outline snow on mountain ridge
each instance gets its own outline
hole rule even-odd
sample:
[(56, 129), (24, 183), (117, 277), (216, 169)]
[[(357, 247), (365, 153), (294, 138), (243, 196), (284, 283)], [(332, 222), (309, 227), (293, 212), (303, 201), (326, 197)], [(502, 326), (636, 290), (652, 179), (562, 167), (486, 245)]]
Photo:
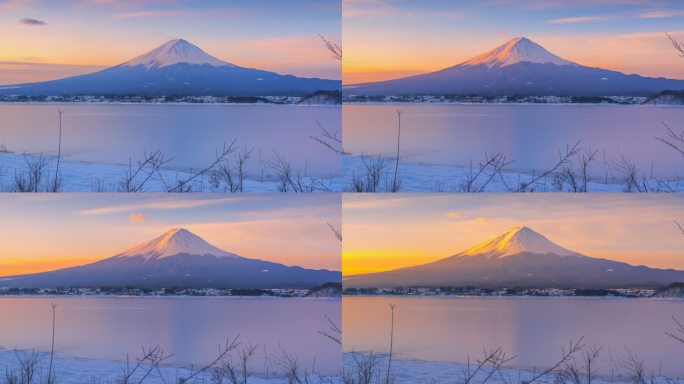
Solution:
[(234, 65), (220, 60), (208, 54), (198, 47), (183, 39), (174, 39), (166, 43), (155, 49), (137, 57), (120, 65), (130, 67), (143, 65), (146, 69), (155, 68), (160, 68), (176, 64), (182, 63), (202, 65), (205, 64), (216, 67), (227, 66), (235, 67)]
[(519, 37), (510, 40), (504, 44), (485, 53), (477, 56), (461, 64), (466, 66), (487, 65), (489, 68), (494, 67), (503, 67), (522, 62), (526, 62), (546, 64), (553, 64), (561, 66), (568, 65), (575, 66), (578, 65), (555, 55), (536, 43), (524, 37)]
[(119, 257), (143, 257), (147, 260), (152, 259), (159, 259), (179, 254), (206, 255), (210, 255), (218, 257), (229, 257), (238, 258), (236, 255), (222, 250), (212, 245), (193, 233), (183, 228), (176, 228), (168, 231), (162, 235), (150, 241), (134, 247), (116, 256)]
[(522, 253), (547, 254), (552, 254), (560, 256), (581, 256), (580, 254), (561, 247), (552, 242), (542, 235), (531, 229), (525, 226), (521, 226), (513, 228), (505, 233), (495, 238), (475, 246), (458, 255), (461, 256), (479, 256), (484, 255), (489, 258), (502, 258)]

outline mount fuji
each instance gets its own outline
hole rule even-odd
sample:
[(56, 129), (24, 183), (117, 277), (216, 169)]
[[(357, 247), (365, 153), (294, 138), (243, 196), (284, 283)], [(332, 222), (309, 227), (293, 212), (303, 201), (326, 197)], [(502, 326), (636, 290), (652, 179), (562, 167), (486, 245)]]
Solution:
[(684, 90), (684, 80), (644, 77), (637, 75), (628, 75), (620, 72), (585, 66), (567, 60), (553, 54), (538, 44), (524, 37), (510, 39), (505, 44), (457, 65), (434, 72), (394, 80), (345, 86), (343, 92), (349, 95), (463, 95), (472, 94), (486, 96), (524, 95), (547, 96), (647, 96), (665, 90)]
[(156, 96), (183, 95), (206, 96), (298, 96), (324, 90), (340, 90), (342, 81), (313, 78), (304, 78), (255, 69), (241, 67), (218, 59), (208, 54), (198, 47), (182, 39), (172, 40), (153, 50), (124, 63), (94, 73), (44, 82), (0, 86), (0, 95), (37, 96), (66, 95), (127, 95)]
[(341, 273), (336, 271), (307, 269), (296, 266), (287, 266), (277, 263), (242, 257), (217, 248), (186, 229), (173, 229), (148, 242), (134, 247), (112, 257), (90, 264), (41, 273), (0, 278), (0, 287), (37, 288), (72, 287), (118, 287), (163, 288), (177, 287), (186, 288), (242, 288), (257, 289), (280, 288), (309, 288), (331, 282), (341, 282)]
[(345, 288), (358, 288), (407, 287), (415, 286), (432, 287), (448, 286), (452, 287), (507, 288), (517, 287), (534, 288), (584, 288), (589, 289), (634, 288), (653, 288), (684, 280), (684, 271), (669, 269), (657, 269), (644, 266), (634, 266), (626, 263), (585, 256), (557, 245), (542, 235), (527, 227), (523, 226), (514, 228), (495, 238), (453, 256), (423, 265), (398, 269), (385, 272), (345, 277), (343, 284)]

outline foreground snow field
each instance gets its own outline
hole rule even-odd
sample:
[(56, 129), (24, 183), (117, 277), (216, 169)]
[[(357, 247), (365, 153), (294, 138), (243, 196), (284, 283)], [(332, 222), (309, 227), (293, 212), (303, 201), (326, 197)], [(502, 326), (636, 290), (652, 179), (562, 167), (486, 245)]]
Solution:
[[(482, 352), (477, 358), (473, 358), (470, 365), (436, 361), (427, 361), (392, 357), (390, 381), (395, 384), (431, 384), (464, 383), (468, 376), (472, 376), (469, 382), (473, 384), (514, 384), (527, 382), (547, 369), (547, 367), (539, 367), (527, 369), (513, 368), (514, 362), (509, 362), (503, 367), (493, 372), (490, 364), (477, 371), (478, 362), (482, 359)], [(611, 377), (592, 374), (592, 384), (627, 384), (636, 382), (634, 376), (626, 369), (622, 374), (616, 374)], [(343, 365), (346, 375), (353, 371), (357, 361), (368, 358), (368, 355), (346, 351), (343, 355)], [(378, 382), (383, 383), (387, 370), (387, 355), (377, 355), (378, 363), (374, 369), (374, 376), (378, 378)], [(650, 377), (650, 370), (648, 380), (654, 384), (677, 383), (680, 379), (660, 377)], [(554, 383), (559, 371), (555, 371), (535, 381), (541, 384)], [(585, 377), (581, 376), (579, 381), (584, 384)], [(580, 375), (584, 373), (580, 362)], [(556, 382), (563, 383), (563, 379)], [(563, 365), (560, 369), (566, 368)]]
[[(129, 167), (127, 164), (116, 164), (85, 162), (62, 160), (60, 166), (60, 175), (62, 180), (60, 192), (114, 192), (121, 191), (119, 187)], [(27, 158), (22, 154), (0, 152), (0, 191), (12, 191), (15, 180), (15, 174), (26, 172), (27, 168)], [(266, 176), (262, 179), (248, 175), (244, 182), (244, 192), (279, 192), (279, 182), (274, 175)], [(340, 178), (319, 178), (304, 176), (301, 183), (306, 187), (310, 186), (314, 192), (331, 190), (338, 192), (341, 188)], [(226, 192), (227, 185), (223, 181), (217, 187), (212, 181), (209, 173), (199, 177), (191, 183), (193, 192)], [(183, 180), (191, 177), (189, 169), (162, 169), (161, 174), (165, 181), (172, 184), (177, 180)], [(155, 174), (146, 182), (142, 191), (147, 192), (167, 192), (160, 176)], [(51, 179), (54, 174), (55, 162), (53, 158), (48, 158), (48, 169)], [(145, 175), (141, 175), (137, 180), (142, 180)]]
[[(399, 185), (399, 192), (464, 192), (463, 187), (471, 170), (467, 167), (425, 163), (417, 163), (400, 160), (398, 173)], [(63, 160), (60, 165), (61, 192), (118, 192), (128, 169), (128, 164), (118, 164), (83, 162)], [(301, 184), (306, 191), (321, 192), (355, 192), (354, 181), (357, 176), (366, 177), (366, 165), (377, 163), (378, 157), (342, 156), (343, 177), (317, 177), (305, 176), (301, 177)], [(484, 185), (483, 192), (509, 192), (522, 183), (526, 184), (537, 178), (540, 171), (528, 172), (505, 170), (484, 184), (490, 174), (488, 170), (479, 176), (471, 186), (477, 190)], [(0, 191), (14, 191), (15, 174), (24, 172), (28, 169), (25, 155), (0, 152)], [(189, 178), (198, 169), (162, 169), (160, 175), (154, 174), (146, 182), (142, 191), (149, 192), (166, 192), (165, 184)], [(587, 184), (587, 192), (626, 192), (626, 182), (619, 174), (608, 177), (591, 177)], [(244, 192), (280, 192), (280, 183), (276, 175), (266, 175), (262, 177), (247, 175), (244, 184)], [(645, 182), (650, 192), (684, 192), (684, 180), (670, 180), (642, 179), (638, 177), (638, 183)], [(192, 192), (227, 192), (227, 186), (224, 181), (217, 186), (212, 180), (210, 172), (197, 178), (190, 184)], [(392, 157), (383, 157), (384, 166), (380, 174), (376, 192), (388, 192), (392, 181), (395, 163)], [(554, 175), (549, 175), (531, 184), (528, 188), (536, 192), (559, 192)], [(54, 172), (55, 163), (53, 158), (48, 158), (48, 172)], [(571, 192), (570, 186), (566, 183), (560, 191)], [(478, 172), (474, 165), (472, 172)], [(292, 191), (292, 187), (288, 185), (288, 191)], [(296, 179), (296, 172), (292, 177)]]
[[(114, 361), (78, 358), (60, 356), (58, 351), (53, 362), (53, 367), (56, 384), (117, 384), (121, 382), (126, 365), (125, 356), (123, 361)], [(188, 377), (195, 372), (186, 367), (181, 367), (169, 365), (161, 365), (158, 369), (152, 370), (142, 383), (176, 383), (178, 378)], [(32, 353), (29, 351), (19, 351), (11, 349), (4, 349), (0, 348), (0, 377), (4, 377), (5, 370), (17, 369), (19, 365), (18, 356)], [(248, 384), (283, 384), (289, 381), (282, 376), (278, 377), (266, 377), (250, 374)], [(39, 359), (39, 366), (35, 373), (39, 377), (46, 377), (49, 363), (49, 352), (37, 352)], [(211, 371), (199, 375), (193, 380), (189, 381), (188, 384), (207, 384), (212, 383)], [(310, 383), (338, 383), (340, 378), (329, 378), (309, 377)], [(147, 372), (148, 365), (145, 365), (138, 374), (134, 374), (128, 382), (138, 383)], [(138, 362), (131, 355), (129, 364), (131, 368)]]
[[(465, 167), (436, 164), (407, 162), (400, 159), (398, 172), (399, 186), (399, 192), (464, 192), (463, 187), (471, 170)], [(501, 174), (494, 177), (485, 186), (483, 192), (507, 192), (522, 183), (526, 184), (537, 178), (541, 172), (532, 173), (509, 170), (504, 170)], [(367, 175), (366, 166), (378, 163), (378, 157), (344, 156), (342, 162), (344, 173), (343, 181), (336, 183), (342, 185), (343, 191), (353, 191), (354, 177)], [(587, 192), (625, 192), (625, 181), (618, 175), (602, 179), (590, 178), (587, 187)], [(662, 181), (651, 179), (645, 181), (650, 191), (669, 192), (684, 192), (684, 180), (666, 180)], [(384, 192), (388, 190), (393, 178), (395, 163), (395, 159), (391, 157), (383, 157), (384, 168), (381, 174), (377, 192)], [(553, 174), (537, 181), (530, 186), (537, 192), (558, 192)], [(483, 185), (491, 173), (486, 170), (473, 184), (476, 190)], [(477, 162), (474, 162), (472, 172), (477, 173)], [(562, 191), (569, 192), (569, 185), (565, 184)], [(640, 176), (637, 181), (642, 182)]]

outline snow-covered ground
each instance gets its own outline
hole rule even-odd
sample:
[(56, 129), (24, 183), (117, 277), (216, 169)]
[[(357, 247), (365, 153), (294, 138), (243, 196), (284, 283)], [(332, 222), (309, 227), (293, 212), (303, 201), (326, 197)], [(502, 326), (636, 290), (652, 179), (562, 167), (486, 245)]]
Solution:
[[(125, 357), (120, 361), (114, 361), (65, 357), (56, 352), (53, 364), (54, 376), (57, 384), (118, 384), (124, 376), (126, 365)], [(188, 378), (195, 372), (188, 367), (181, 367), (170, 365), (160, 365), (158, 369), (153, 369), (143, 383), (177, 383), (179, 378)], [(33, 351), (20, 351), (0, 348), (0, 377), (5, 377), (5, 372), (18, 368), (20, 359), (30, 355)], [(250, 374), (248, 384), (281, 384), (289, 382), (280, 372), (280, 375), (271, 375), (267, 377)], [(47, 376), (49, 361), (49, 352), (36, 352), (38, 359), (38, 367), (36, 371), (37, 378)], [(189, 380), (188, 384), (213, 384), (211, 371), (197, 375), (193, 380)], [(138, 383), (149, 370), (149, 364), (144, 364), (131, 378), (128, 382)], [(331, 378), (314, 376), (309, 378), (309, 382), (316, 383), (338, 383), (340, 378)], [(131, 369), (138, 363), (132, 355), (128, 364)]]
[[(129, 164), (117, 164), (86, 162), (62, 160), (60, 164), (60, 176), (62, 181), (60, 191), (65, 192), (114, 192), (121, 191), (121, 182), (125, 179), (125, 175), (129, 168)], [(28, 156), (15, 153), (0, 152), (0, 191), (14, 191), (15, 175), (25, 173), (28, 168), (27, 161), (36, 158), (32, 155)], [(157, 174), (152, 175), (145, 183), (142, 192), (166, 192), (165, 183), (173, 185), (178, 180), (187, 180), (190, 176), (190, 169), (171, 169), (167, 168), (161, 170), (161, 176)], [(262, 178), (247, 175), (244, 184), (244, 192), (279, 192), (279, 182), (275, 175), (266, 175)], [(304, 176), (301, 181), (305, 188), (311, 187), (314, 192), (331, 190), (338, 192), (341, 188), (341, 178), (320, 178)], [(226, 182), (222, 181), (218, 185), (211, 179), (210, 172), (192, 181), (192, 191), (199, 192), (226, 192), (227, 188)], [(56, 162), (54, 157), (47, 157), (47, 172), (53, 179)], [(144, 179), (146, 175), (142, 174), (136, 179), (137, 183)]]
[[(478, 359), (474, 358), (469, 365), (438, 361), (427, 361), (393, 357), (391, 364), (390, 382), (397, 384), (432, 384), (463, 383), (467, 377), (472, 376), (470, 382), (474, 384), (484, 383), (493, 384), (514, 384), (527, 382), (547, 369), (547, 367), (539, 367), (535, 369), (520, 369), (514, 367), (514, 360), (503, 365), (501, 369), (494, 371), (489, 363), (477, 371)], [(592, 375), (592, 384), (630, 384), (636, 381), (626, 368), (624, 372), (612, 376)], [(358, 361), (368, 361), (368, 354), (345, 352), (343, 356), (343, 364), (345, 375), (353, 375)], [(388, 363), (387, 355), (376, 355), (376, 364), (373, 370), (378, 383), (383, 383), (386, 376)], [(539, 384), (571, 382), (568, 377), (563, 381), (555, 381), (560, 372), (556, 370), (536, 380)], [(653, 384), (677, 383), (682, 380), (662, 377), (653, 377)], [(580, 369), (579, 375), (585, 374), (581, 361), (577, 364)], [(651, 380), (650, 371), (646, 370), (647, 380)], [(579, 376), (582, 383), (586, 380), (586, 376)], [(560, 369), (566, 368), (563, 364)]]
[[(448, 165), (412, 162), (400, 159), (398, 172), (399, 186), (399, 192), (463, 192), (465, 183), (471, 170), (467, 167), (461, 167)], [(526, 172), (511, 170), (505, 170), (497, 174), (487, 183), (491, 172), (487, 171), (480, 175), (473, 184), (474, 189), (478, 189), (485, 184), (484, 192), (506, 192), (517, 189), (521, 184), (528, 184), (540, 175), (540, 171), (532, 172)], [(344, 156), (342, 162), (344, 176), (341, 181), (342, 191), (353, 191), (354, 178), (368, 174), (366, 170), (368, 165), (374, 165), (378, 163), (378, 156)], [(625, 181), (618, 175), (599, 180), (595, 177), (590, 177), (587, 187), (588, 192), (624, 192), (626, 188)], [(673, 192), (684, 192), (684, 180), (664, 181), (650, 179), (645, 181), (650, 191)], [(392, 182), (394, 173), (395, 159), (390, 157), (386, 157), (379, 160), (384, 162), (384, 170), (382, 171), (377, 192), (387, 192)], [(537, 192), (558, 192), (557, 182), (553, 174), (539, 180), (527, 188), (528, 192), (531, 188)], [(570, 187), (566, 182), (561, 191), (570, 191)], [(474, 163), (472, 172), (477, 173), (477, 163)]]

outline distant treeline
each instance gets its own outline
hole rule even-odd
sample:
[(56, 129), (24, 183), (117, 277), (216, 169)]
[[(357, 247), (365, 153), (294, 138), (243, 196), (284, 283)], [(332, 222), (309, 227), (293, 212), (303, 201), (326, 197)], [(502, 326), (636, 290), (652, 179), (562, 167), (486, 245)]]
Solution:
[(470, 94), (463, 95), (457, 94), (413, 95), (356, 95), (350, 94), (345, 96), (342, 101), (352, 103), (385, 103), (389, 102), (426, 103), (518, 103), (549, 104), (619, 104), (624, 105), (641, 104), (648, 98), (637, 96), (541, 96), (518, 94), (498, 96)]
[(591, 297), (651, 297), (658, 291), (653, 289), (628, 288), (622, 289), (594, 289), (584, 288), (572, 289), (550, 288), (531, 288), (517, 287), (496, 289), (492, 288), (482, 288), (467, 286), (465, 287), (406, 287), (384, 288), (350, 288), (344, 289), (343, 294), (351, 296), (358, 295), (386, 295), (409, 296), (450, 296), (532, 296), (547, 297), (568, 296)]
[(329, 283), (308, 289), (281, 288), (267, 289), (235, 288), (229, 289), (207, 288), (191, 288), (177, 287), (163, 288), (125, 287), (70, 287), (48, 288), (0, 288), (0, 295), (12, 296), (27, 295), (34, 295), (95, 296), (99, 295), (106, 296), (257, 296), (290, 297), (333, 296), (341, 294), (341, 283)]

